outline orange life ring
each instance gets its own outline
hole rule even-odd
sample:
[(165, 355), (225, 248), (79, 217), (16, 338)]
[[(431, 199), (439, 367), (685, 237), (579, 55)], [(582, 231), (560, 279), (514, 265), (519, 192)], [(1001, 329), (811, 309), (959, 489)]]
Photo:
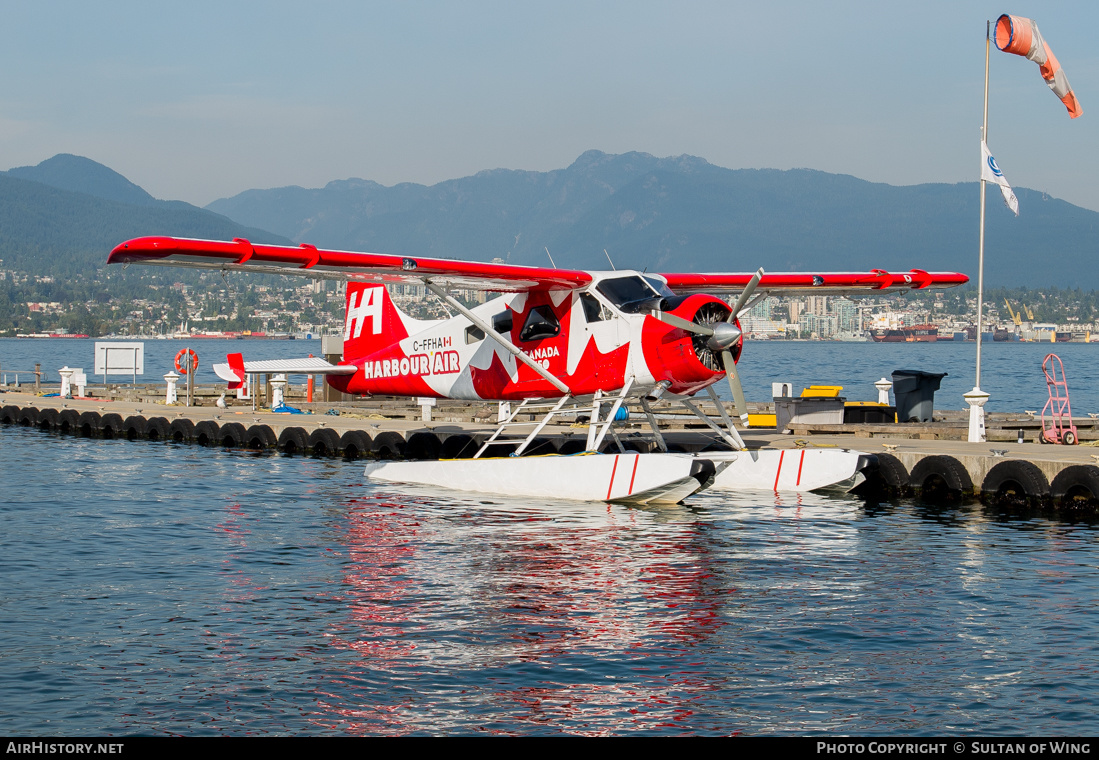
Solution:
[(186, 375), (197, 369), (199, 365), (197, 354), (194, 350), (187, 348), (179, 350), (175, 358), (175, 367), (177, 371), (184, 375)]

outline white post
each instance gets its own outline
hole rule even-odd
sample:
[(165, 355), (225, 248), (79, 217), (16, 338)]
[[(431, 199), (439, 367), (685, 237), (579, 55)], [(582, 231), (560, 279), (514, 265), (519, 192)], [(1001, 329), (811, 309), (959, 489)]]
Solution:
[(892, 382), (884, 377), (873, 384), (878, 391), (878, 403), (887, 406), (889, 405), (889, 393), (892, 387)]
[(501, 401), (498, 404), (498, 423), (502, 423), (509, 419), (511, 415), (511, 402)]
[(87, 377), (83, 369), (84, 368), (76, 368), (72, 377), (72, 385), (75, 385), (77, 391), (76, 396), (81, 398), (85, 397), (85, 391), (87, 383)]
[(165, 400), (166, 405), (171, 405), (176, 403), (178, 399), (177, 385), (180, 375), (173, 371), (171, 371), (163, 376), (167, 384)]
[(276, 374), (271, 381), (272, 391), (271, 408), (274, 409), (284, 405), (284, 390), (287, 384), (287, 380), (285, 374)]
[(417, 402), (422, 410), (422, 421), (427, 422), (432, 422), (432, 414), (431, 410), (436, 404), (435, 398), (431, 397), (418, 397)]
[(60, 397), (69, 397), (71, 394), (71, 378), (75, 370), (66, 365), (58, 371), (61, 378)]
[(970, 406), (970, 412), (968, 438), (969, 442), (986, 442), (984, 405), (989, 398), (988, 394), (975, 387), (974, 389), (964, 395), (965, 400)]

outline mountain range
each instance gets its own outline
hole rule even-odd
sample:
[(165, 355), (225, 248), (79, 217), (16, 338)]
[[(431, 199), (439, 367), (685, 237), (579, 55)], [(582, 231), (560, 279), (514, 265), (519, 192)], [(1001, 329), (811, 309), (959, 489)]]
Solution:
[[(546, 248), (559, 267), (607, 268), (606, 250), (616, 266), (659, 271), (749, 271), (755, 269), (817, 271), (919, 268), (977, 273), (978, 183), (895, 186), (812, 170), (725, 169), (693, 156), (658, 158), (644, 153), (608, 154), (589, 150), (567, 168), (546, 172), (495, 169), (429, 186), (407, 183), (387, 187), (365, 179), (337, 180), (321, 188), (290, 187), (246, 191), (199, 208), (181, 202), (157, 200), (116, 172), (89, 159), (62, 154), (33, 167), (20, 167), (0, 174), (0, 254), (6, 265), (44, 266), (61, 258), (100, 266), (111, 246), (131, 236), (161, 234), (279, 243), (308, 242), (321, 247), (486, 261), (498, 257), (514, 264), (549, 265)], [(1099, 289), (1099, 271), (1090, 258), (1099, 247), (1099, 214), (1033, 190), (1016, 188), (1022, 215), (1016, 219), (989, 189), (985, 276), (987, 286), (1053, 286)]]
[(0, 174), (0, 257), (3, 267), (40, 275), (74, 276), (104, 267), (108, 252), (121, 241), (143, 235), (156, 234), (223, 239), (243, 236), (261, 243), (291, 244), (286, 238), (232, 221), (214, 212), (179, 201), (158, 200), (111, 169), (86, 158), (61, 153), (34, 167), (19, 167)]
[[(546, 247), (559, 267), (607, 268), (606, 250), (616, 266), (661, 271), (750, 271), (760, 266), (772, 271), (916, 268), (977, 273), (979, 194), (977, 183), (894, 186), (812, 170), (736, 170), (717, 167), (698, 157), (657, 158), (643, 153), (612, 155), (589, 150), (567, 168), (548, 172), (492, 170), (430, 186), (403, 183), (390, 188), (362, 179), (341, 180), (313, 190), (297, 187), (247, 191), (206, 207), (240, 222), (323, 247), (481, 260), (499, 257), (517, 264), (549, 265)], [(992, 286), (1046, 285), (1099, 288), (1099, 271), (1090, 258), (1099, 248), (1099, 214), (1032, 190), (1017, 188), (1023, 214), (1016, 219), (990, 188), (986, 246), (986, 283)]]

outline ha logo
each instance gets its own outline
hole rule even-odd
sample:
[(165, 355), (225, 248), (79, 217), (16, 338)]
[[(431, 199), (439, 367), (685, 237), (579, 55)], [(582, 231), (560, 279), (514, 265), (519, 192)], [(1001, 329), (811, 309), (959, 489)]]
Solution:
[(362, 333), (364, 322), (368, 317), (371, 321), (371, 333), (375, 335), (380, 334), (382, 327), (381, 320), (382, 316), (383, 288), (379, 286), (363, 290), (358, 293), (358, 301), (354, 302), (354, 293), (349, 301), (346, 316), (344, 340), (353, 339), (358, 339)]

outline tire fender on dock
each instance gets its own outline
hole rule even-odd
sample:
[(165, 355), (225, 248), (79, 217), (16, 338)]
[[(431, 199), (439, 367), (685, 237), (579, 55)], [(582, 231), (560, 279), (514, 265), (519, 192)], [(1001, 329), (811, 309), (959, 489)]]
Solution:
[(5, 424), (17, 424), (20, 407), (13, 405), (5, 405), (0, 410), (0, 423)]
[(475, 439), (469, 435), (460, 433), (447, 436), (442, 442), (440, 454), (440, 459), (460, 459), (471, 458), (477, 451), (479, 447)]
[(341, 437), (339, 443), (339, 451), (345, 458), (353, 460), (365, 457), (370, 454), (372, 446), (372, 439), (366, 432), (357, 430), (351, 430), (345, 432)]
[(1099, 467), (1092, 465), (1072, 465), (1062, 470), (1054, 479), (1050, 487), (1050, 496), (1056, 506), (1066, 510), (1079, 510), (1083, 509), (1094, 510), (1099, 506)]
[(246, 447), (250, 449), (265, 449), (276, 448), (278, 444), (278, 440), (270, 426), (263, 424), (255, 424), (248, 428), (245, 434), (244, 442)]
[(937, 502), (950, 502), (959, 501), (973, 492), (973, 483), (968, 471), (960, 461), (948, 455), (935, 455), (925, 457), (915, 464), (909, 476), (909, 484), (918, 495), (926, 501)]
[(278, 438), (277, 445), (279, 450), (287, 454), (303, 454), (307, 451), (309, 436), (303, 428), (294, 426), (283, 429)]
[(405, 446), (405, 456), (412, 460), (437, 460), (441, 457), (442, 443), (434, 433), (420, 431), (410, 435)]
[(219, 442), (223, 447), (230, 448), (243, 448), (246, 440), (246, 430), (242, 424), (237, 422), (229, 422), (221, 426), (219, 434)]
[(59, 415), (57, 410), (49, 408), (39, 410), (36, 426), (40, 429), (46, 431), (51, 431), (57, 428)]
[(558, 448), (558, 453), (565, 455), (570, 455), (580, 453), (584, 451), (586, 447), (586, 438), (578, 437), (573, 437), (565, 440)]
[(36, 427), (38, 418), (38, 409), (31, 407), (21, 408), (17, 416), (17, 422), (20, 426), (29, 427)]
[(217, 422), (210, 420), (202, 420), (195, 425), (194, 430), (194, 439), (199, 445), (206, 446), (218, 445), (221, 441), (220, 432), (220, 427)]
[(910, 490), (910, 480), (908, 471), (900, 460), (896, 456), (887, 453), (873, 454), (873, 461), (864, 471), (867, 480), (860, 484), (855, 491), (858, 496), (868, 499), (893, 498), (906, 495)]
[(388, 431), (379, 434), (374, 439), (372, 444), (375, 455), (380, 459), (386, 459), (390, 460), (401, 459), (405, 458), (406, 444), (405, 440), (400, 433), (393, 431)]
[(182, 443), (187, 443), (192, 442), (195, 438), (195, 425), (191, 420), (184, 418), (178, 418), (171, 421), (170, 426), (170, 439), (175, 442)]
[(102, 426), (102, 418), (100, 414), (92, 411), (80, 413), (77, 425), (77, 431), (79, 435), (86, 437), (92, 437), (99, 434)]
[(326, 457), (334, 457), (338, 455), (339, 449), (340, 436), (336, 431), (329, 428), (318, 428), (310, 432), (307, 443), (307, 447), (313, 456)]
[(108, 413), (101, 416), (99, 431), (103, 438), (114, 438), (122, 434), (123, 430), (123, 419), (118, 413)]
[(133, 415), (126, 418), (121, 427), (121, 435), (131, 441), (145, 438), (147, 419), (140, 415)]
[(171, 426), (168, 420), (163, 417), (150, 417), (146, 423), (144, 433), (147, 439), (153, 441), (162, 441), (171, 440)]
[(57, 427), (60, 432), (66, 434), (74, 434), (78, 432), (79, 426), (80, 413), (73, 409), (65, 409), (60, 412), (58, 416)]
[(553, 439), (546, 437), (536, 437), (524, 451), (522, 456), (535, 456), (556, 454), (558, 451), (556, 443)]
[(1050, 488), (1046, 477), (1038, 467), (1030, 462), (1022, 460), (1009, 460), (996, 464), (989, 472), (981, 485), (982, 499), (998, 506), (1039, 506), (1050, 496)]

